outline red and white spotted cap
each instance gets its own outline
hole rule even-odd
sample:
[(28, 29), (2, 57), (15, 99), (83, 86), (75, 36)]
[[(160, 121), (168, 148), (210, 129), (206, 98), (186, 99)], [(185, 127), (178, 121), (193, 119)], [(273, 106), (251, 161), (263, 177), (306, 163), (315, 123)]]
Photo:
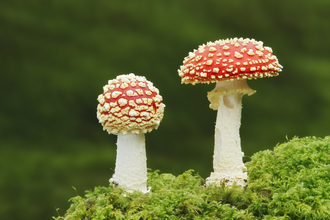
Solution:
[(188, 84), (207, 83), (221, 81), (230, 81), (242, 79), (251, 79), (267, 77), (277, 76), (281, 70), (282, 66), (278, 62), (276, 56), (272, 54), (272, 49), (269, 47), (263, 46), (263, 42), (254, 40), (254, 39), (233, 38), (233, 39), (220, 40), (213, 42), (209, 42), (205, 45), (199, 46), (198, 50), (189, 53), (189, 55), (184, 59), (183, 64), (178, 71), (179, 75), (182, 79), (182, 83)]
[(108, 131), (109, 134), (130, 133), (144, 133), (149, 132), (154, 129), (157, 129), (162, 119), (165, 105), (162, 102), (162, 96), (159, 95), (159, 91), (152, 83), (142, 76), (137, 76), (131, 73), (127, 75), (119, 75), (113, 80), (109, 80), (107, 85), (103, 87), (104, 93), (98, 96), (97, 117), (99, 121), (103, 126), (103, 129)]

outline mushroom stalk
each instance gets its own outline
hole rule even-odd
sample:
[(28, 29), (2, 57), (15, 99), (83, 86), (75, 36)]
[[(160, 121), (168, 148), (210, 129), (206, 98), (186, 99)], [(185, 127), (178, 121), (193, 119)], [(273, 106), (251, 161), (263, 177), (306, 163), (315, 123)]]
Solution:
[(244, 91), (252, 90), (247, 85), (246, 80), (232, 82), (228, 81), (222, 82), (218, 82), (216, 87), (213, 91), (209, 93), (209, 98), (211, 102), (211, 107), (217, 110), (217, 116), (215, 130), (215, 143), (213, 161), (214, 172), (212, 172), (210, 177), (207, 179), (207, 183), (216, 182), (223, 180), (229, 185), (235, 182), (240, 185), (244, 185), (247, 178), (246, 168), (242, 160), (244, 154), (241, 150), (241, 142), (239, 132), (241, 118), (242, 98), (245, 93)]
[(246, 169), (243, 163), (242, 158), (244, 154), (241, 150), (241, 142), (239, 133), (241, 114), (241, 110), (242, 106), (241, 102), (242, 98), (242, 93), (234, 93), (236, 94), (224, 95), (220, 95), (219, 103), (220, 103), (217, 113), (217, 117), (215, 129), (215, 143), (213, 163), (214, 170), (213, 177), (221, 177), (229, 180), (233, 178), (236, 180), (242, 179), (243, 180), (247, 178), (247, 174), (242, 172)]
[(142, 132), (138, 134), (129, 133), (125, 134), (118, 134), (117, 141), (117, 151), (115, 172), (113, 176), (109, 181), (115, 183), (126, 189), (135, 190), (139, 190), (144, 193), (148, 191), (147, 188), (147, 172), (146, 161), (145, 136)]

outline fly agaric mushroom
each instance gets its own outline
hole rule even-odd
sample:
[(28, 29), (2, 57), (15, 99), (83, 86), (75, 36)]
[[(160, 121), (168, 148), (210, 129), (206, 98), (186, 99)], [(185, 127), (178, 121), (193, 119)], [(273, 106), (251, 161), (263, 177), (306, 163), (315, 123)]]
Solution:
[(246, 168), (242, 160), (244, 154), (241, 150), (239, 131), (241, 117), (242, 97), (245, 94), (251, 95), (256, 92), (247, 85), (246, 79), (252, 79), (277, 76), (281, 70), (282, 66), (278, 62), (276, 56), (272, 54), (272, 48), (263, 46), (263, 42), (252, 39), (235, 38), (233, 39), (220, 40), (213, 42), (209, 42), (205, 45), (199, 46), (198, 50), (194, 50), (184, 59), (183, 64), (178, 71), (179, 75), (182, 79), (182, 83), (189, 84), (216, 82), (216, 87), (210, 92), (208, 92), (208, 98), (210, 102), (210, 109), (217, 110), (217, 117), (215, 129), (215, 144), (213, 160), (213, 165), (214, 171), (207, 179), (207, 184), (214, 182), (218, 183), (223, 179), (228, 186), (235, 182), (240, 185), (245, 185), (247, 178)]
[(131, 73), (127, 75), (119, 75), (113, 80), (109, 80), (107, 85), (103, 87), (104, 93), (98, 96), (97, 117), (99, 121), (103, 126), (103, 130), (107, 130), (108, 133), (117, 135), (117, 151), (115, 172), (110, 181), (128, 190), (139, 190), (143, 192), (147, 192), (147, 168), (146, 164), (145, 133), (149, 132), (154, 129), (157, 129), (162, 119), (165, 105), (162, 102), (162, 96), (159, 95), (159, 91), (152, 83), (142, 76), (137, 76)]

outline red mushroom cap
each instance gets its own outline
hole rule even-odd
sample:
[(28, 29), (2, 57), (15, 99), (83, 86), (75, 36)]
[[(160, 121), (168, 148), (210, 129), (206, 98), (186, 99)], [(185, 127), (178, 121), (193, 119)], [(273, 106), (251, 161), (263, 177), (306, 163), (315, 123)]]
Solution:
[(113, 134), (124, 133), (144, 133), (149, 132), (155, 128), (157, 129), (162, 119), (165, 105), (162, 102), (162, 96), (159, 95), (159, 91), (152, 83), (142, 76), (137, 76), (131, 73), (132, 74), (118, 76), (113, 80), (109, 80), (107, 85), (103, 87), (104, 91), (98, 98), (99, 103), (97, 107), (97, 117), (99, 121), (103, 126), (104, 129)]
[(178, 71), (180, 76), (182, 77), (182, 83), (189, 83), (193, 84), (200, 83), (207, 83), (221, 81), (245, 79), (250, 79), (268, 77), (277, 76), (282, 67), (278, 62), (276, 56), (272, 54), (272, 49), (269, 47), (264, 47), (263, 42), (252, 39), (235, 38), (233, 39), (220, 40), (213, 42), (209, 42), (205, 45), (199, 46), (198, 50), (194, 50), (194, 52), (190, 52), (188, 56), (184, 59), (183, 64)]

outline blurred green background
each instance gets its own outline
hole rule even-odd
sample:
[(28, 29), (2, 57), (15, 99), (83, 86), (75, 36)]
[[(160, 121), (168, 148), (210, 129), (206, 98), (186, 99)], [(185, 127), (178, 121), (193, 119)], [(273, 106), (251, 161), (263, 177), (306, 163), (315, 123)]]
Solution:
[(280, 76), (249, 81), (250, 87), (259, 91), (252, 96), (243, 98), (241, 135), (243, 152), (249, 157), (258, 150), (271, 149), (278, 143), (286, 141), (286, 137), (315, 135), (322, 137), (330, 134), (330, 0), (303, 0), (299, 1), (277, 0), (217, 0), (190, 1), (186, 0), (123, 1), (103, 0), (96, 1), (58, 0), (1, 0), (0, 5), (0, 100), (0, 218), (8, 220), (15, 219), (48, 219), (57, 214), (55, 208), (68, 209), (68, 199), (98, 185), (106, 186), (115, 166), (116, 136), (106, 134), (96, 119), (97, 97), (108, 80), (120, 74), (133, 73), (146, 76), (160, 91), (166, 105), (164, 117), (159, 129), (146, 135), (148, 167), (177, 175), (188, 169), (194, 169), (205, 178), (212, 170), (213, 141), (216, 112), (210, 109), (206, 95), (215, 85), (181, 85), (177, 71), (187, 53), (208, 41), (236, 37), (252, 38), (263, 41), (265, 46), (270, 46), (284, 68)]

